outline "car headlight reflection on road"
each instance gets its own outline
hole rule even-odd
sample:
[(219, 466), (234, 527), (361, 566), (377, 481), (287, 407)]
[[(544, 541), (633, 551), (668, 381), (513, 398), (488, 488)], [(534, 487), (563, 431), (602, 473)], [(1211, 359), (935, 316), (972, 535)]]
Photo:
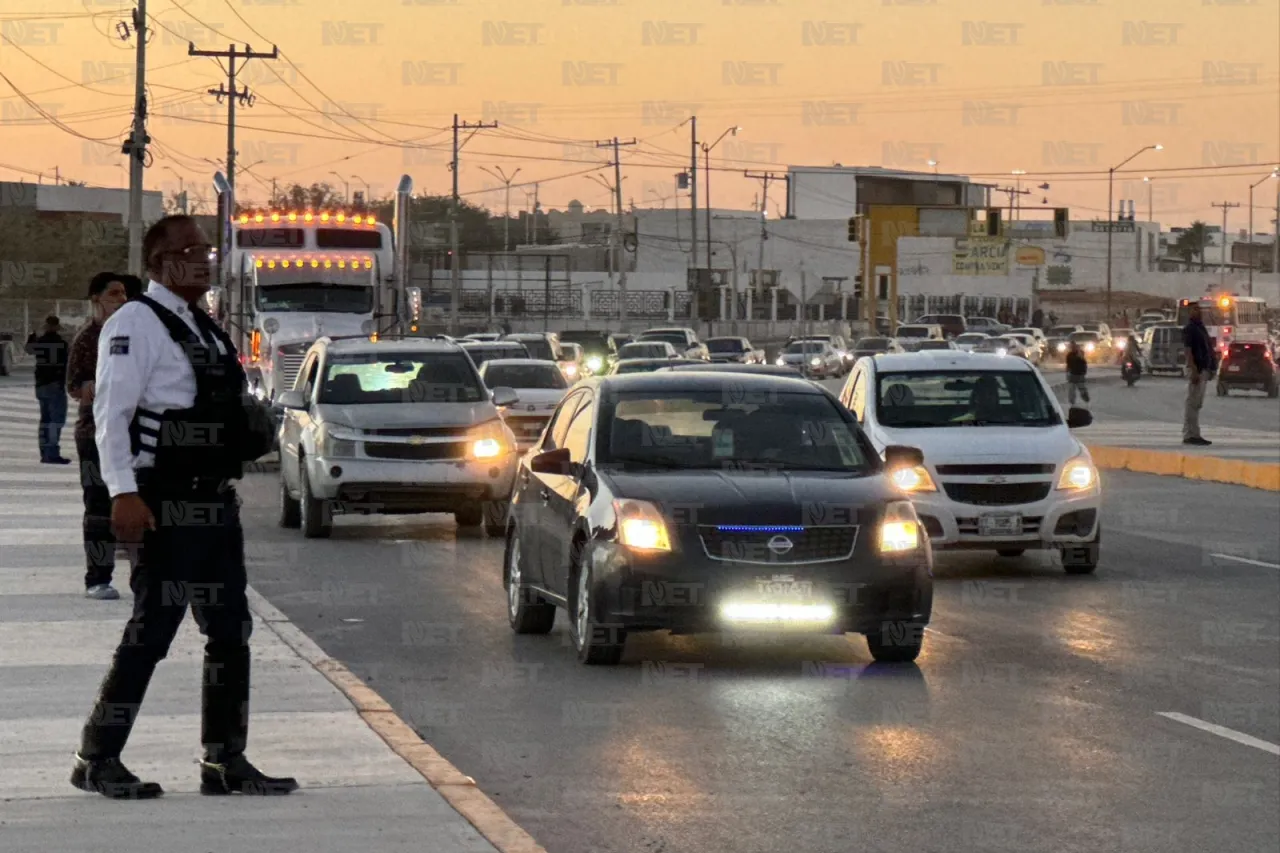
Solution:
[(657, 551), (668, 552), (672, 549), (666, 525), (660, 511), (654, 504), (644, 501), (625, 499), (614, 500), (614, 509), (618, 520), (619, 540), (622, 545), (636, 551)]
[(900, 489), (907, 492), (936, 492), (937, 488), (927, 469), (922, 466), (916, 466), (907, 468), (900, 468), (891, 472), (890, 477), (891, 481)]
[(1096, 470), (1092, 463), (1085, 457), (1077, 457), (1067, 462), (1064, 467), (1057, 485), (1057, 490), (1082, 490), (1094, 487), (1099, 482)]
[(919, 548), (921, 543), (919, 521), (914, 509), (910, 503), (905, 501), (897, 501), (889, 505), (879, 531), (879, 551), (883, 554), (890, 554), (910, 552)]

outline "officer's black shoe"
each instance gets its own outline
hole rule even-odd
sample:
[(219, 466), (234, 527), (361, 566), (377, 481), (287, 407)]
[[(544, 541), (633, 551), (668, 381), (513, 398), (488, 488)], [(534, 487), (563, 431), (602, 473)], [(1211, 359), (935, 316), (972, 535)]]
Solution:
[(126, 768), (118, 758), (95, 760), (85, 760), (77, 754), (70, 782), (76, 787), (87, 792), (98, 793), (112, 799), (149, 799), (161, 796), (164, 792), (158, 783), (141, 781)]
[(201, 761), (201, 793), (208, 795), (222, 795), (238, 793), (244, 795), (268, 796), (289, 794), (299, 787), (298, 782), (293, 777), (268, 777), (254, 767), (242, 754), (222, 764)]

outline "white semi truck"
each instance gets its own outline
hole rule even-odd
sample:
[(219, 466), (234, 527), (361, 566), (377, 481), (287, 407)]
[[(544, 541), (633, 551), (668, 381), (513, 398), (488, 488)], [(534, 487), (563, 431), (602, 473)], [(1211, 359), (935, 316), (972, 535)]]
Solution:
[(367, 211), (270, 209), (227, 214), (227, 183), (220, 173), (214, 180), (219, 193), (220, 229), (220, 286), (210, 291), (208, 309), (235, 341), (255, 395), (272, 403), (281, 391), (291, 389), (308, 348), (321, 336), (397, 335), (415, 329), (422, 299), (416, 289), (408, 288), (408, 213), (413, 181), (407, 176), (402, 177), (396, 196), (392, 228)]

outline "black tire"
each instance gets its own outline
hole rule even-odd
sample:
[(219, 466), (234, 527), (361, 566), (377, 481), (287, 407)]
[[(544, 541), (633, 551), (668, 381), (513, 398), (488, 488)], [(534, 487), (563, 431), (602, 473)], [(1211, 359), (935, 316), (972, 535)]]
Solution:
[(288, 529), (298, 529), (301, 525), (301, 501), (290, 494), (282, 471), (280, 479), (279, 512), (279, 526)]
[(480, 526), (484, 521), (484, 510), (483, 506), (479, 501), (465, 504), (454, 512), (455, 519), (459, 527), (473, 527)]
[(1280, 384), (1274, 380), (1266, 390), (1267, 396), (1273, 398), (1280, 396)]
[(491, 501), (484, 504), (484, 525), (486, 533), (491, 537), (504, 537), (506, 533), (509, 501)]
[(521, 551), (517, 529), (513, 526), (507, 539), (503, 571), (504, 588), (507, 593), (507, 608), (510, 627), (516, 634), (548, 634), (554, 625), (556, 606), (544, 601), (522, 582), (521, 562)]
[(865, 634), (868, 649), (876, 663), (910, 663), (916, 660), (922, 650), (925, 628), (924, 624), (902, 621), (889, 621), (881, 624), (879, 629)]
[(1216, 387), (1217, 393), (1218, 396), (1223, 397), (1228, 396), (1229, 390), (1223, 383), (1219, 382)]
[(997, 550), (997, 554), (1001, 557), (1010, 558), (1016, 558), (1021, 556), (1025, 553), (1025, 549), (1019, 548), (1013, 548), (1011, 549), (1001, 549)]
[(1060, 549), (1060, 553), (1064, 570), (1067, 574), (1074, 575), (1092, 574), (1096, 570), (1100, 556), (1101, 525), (1100, 523), (1093, 539), (1089, 542), (1078, 545), (1065, 546)]
[(1126, 382), (1128, 387), (1133, 387), (1136, 381), (1136, 377), (1127, 377)]
[(592, 566), (584, 542), (574, 542), (569, 589), (569, 610), (570, 634), (579, 662), (586, 665), (612, 666), (619, 663), (625, 647), (626, 631), (619, 626), (602, 624), (596, 621), (592, 606), (594, 583)]
[(305, 464), (300, 464), (300, 494), (301, 526), (305, 538), (329, 538), (332, 531), (333, 507), (330, 501), (313, 497)]

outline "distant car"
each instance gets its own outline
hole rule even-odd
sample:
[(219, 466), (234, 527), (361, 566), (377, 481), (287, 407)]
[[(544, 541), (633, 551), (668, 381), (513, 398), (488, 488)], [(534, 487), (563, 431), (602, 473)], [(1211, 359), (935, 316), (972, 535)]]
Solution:
[(493, 359), (522, 359), (531, 357), (527, 348), (522, 344), (512, 341), (489, 341), (463, 340), (459, 342), (464, 352), (468, 354), (477, 368), (481, 367), (486, 361)]
[(944, 335), (941, 326), (934, 324), (908, 324), (898, 327), (896, 338), (905, 351), (909, 352), (918, 350), (921, 343), (930, 340), (944, 340)]
[(1068, 343), (1075, 343), (1079, 345), (1087, 361), (1092, 362), (1107, 360), (1110, 353), (1108, 347), (1102, 343), (1099, 333), (1095, 331), (1079, 331), (1071, 334), (1068, 339)]
[(1006, 334), (1024, 335), (1032, 337), (1040, 344), (1043, 350), (1046, 339), (1046, 335), (1042, 329), (1028, 326), (1029, 327), (1021, 327), (1010, 329)]
[(854, 346), (854, 352), (855, 360), (864, 357), (884, 353), (900, 353), (904, 351), (895, 339), (886, 337), (866, 337), (858, 340)]
[(960, 314), (928, 314), (917, 318), (912, 325), (936, 325), (942, 328), (945, 338), (953, 339), (965, 333), (967, 326), (965, 317)]
[(682, 327), (660, 327), (647, 330), (639, 336), (641, 341), (654, 340), (666, 341), (674, 346), (680, 356), (710, 361), (710, 355), (705, 345), (700, 342), (694, 330)]
[(518, 342), (524, 345), (532, 358), (549, 361), (560, 362), (564, 358), (557, 334), (549, 333), (515, 333), (503, 336), (502, 340)]
[(1000, 322), (994, 318), (986, 317), (972, 317), (967, 319), (966, 331), (977, 332), (984, 332), (991, 335), (1003, 334), (1009, 330), (1009, 326)]
[(562, 371), (550, 362), (525, 358), (493, 360), (488, 361), (480, 368), (480, 378), (490, 390), (502, 387), (514, 389), (519, 401), (499, 408), (499, 412), (516, 438), (519, 452), (524, 452), (539, 440), (547, 422), (570, 386)]
[(989, 338), (978, 345), (973, 352), (978, 353), (992, 353), (998, 355), (1016, 356), (1022, 358), (1026, 358), (1026, 349), (1014, 336), (996, 336)]
[(590, 373), (587, 367), (585, 355), (582, 348), (579, 344), (561, 342), (562, 358), (558, 363), (565, 377), (571, 381), (577, 381)]
[(819, 341), (829, 344), (841, 358), (846, 371), (851, 368), (854, 359), (848, 343), (841, 335), (818, 334), (816, 335), (792, 336), (788, 338), (787, 345), (800, 340)]
[(1232, 342), (1223, 356), (1218, 373), (1217, 392), (1218, 396), (1227, 396), (1232, 389), (1251, 389), (1265, 391), (1269, 397), (1277, 397), (1280, 393), (1275, 362), (1267, 342)]
[(705, 341), (712, 362), (721, 363), (756, 364), (763, 364), (765, 359), (764, 351), (754, 346), (747, 338), (733, 336), (711, 337)]
[(502, 332), (480, 332), (465, 335), (460, 342), (473, 341), (493, 342), (499, 340), (502, 336)]
[(959, 349), (954, 341), (946, 340), (923, 340), (917, 345), (915, 351), (920, 352), (944, 350), (949, 350), (956, 351)]
[(603, 372), (608, 363), (609, 356), (613, 350), (610, 341), (612, 336), (605, 332), (586, 330), (568, 330), (557, 333), (562, 346), (570, 343), (579, 345), (583, 352), (584, 362), (588, 374), (599, 374)]
[(1033, 363), (1040, 363), (1044, 355), (1043, 343), (1032, 336), (1024, 334), (1011, 333), (1007, 333), (1001, 337), (1013, 339), (1021, 345), (1023, 350), (1022, 356)]
[(960, 335), (954, 339), (957, 349), (966, 352), (973, 352), (975, 348), (991, 337), (985, 333), (977, 332), (969, 332)]
[(618, 360), (651, 359), (667, 358), (672, 359), (681, 357), (680, 352), (669, 342), (657, 340), (643, 340), (624, 344), (618, 351)]
[(1084, 331), (1081, 325), (1061, 325), (1053, 327), (1046, 333), (1046, 350), (1050, 357), (1059, 361), (1064, 360), (1067, 352), (1070, 336), (1075, 333)]
[(1113, 346), (1113, 335), (1107, 323), (1085, 323), (1081, 326), (1083, 331), (1096, 332), (1098, 335), (1098, 341), (1099, 349), (1104, 352), (1108, 352), (1112, 350)]
[(645, 358), (623, 359), (614, 364), (608, 375), (621, 375), (652, 372), (663, 368), (684, 365), (696, 365), (704, 368), (711, 363), (700, 359), (664, 358), (657, 359)]
[(788, 345), (781, 353), (775, 363), (779, 366), (793, 367), (809, 378), (827, 378), (841, 376), (845, 373), (844, 361), (829, 344), (820, 341), (802, 340)]

